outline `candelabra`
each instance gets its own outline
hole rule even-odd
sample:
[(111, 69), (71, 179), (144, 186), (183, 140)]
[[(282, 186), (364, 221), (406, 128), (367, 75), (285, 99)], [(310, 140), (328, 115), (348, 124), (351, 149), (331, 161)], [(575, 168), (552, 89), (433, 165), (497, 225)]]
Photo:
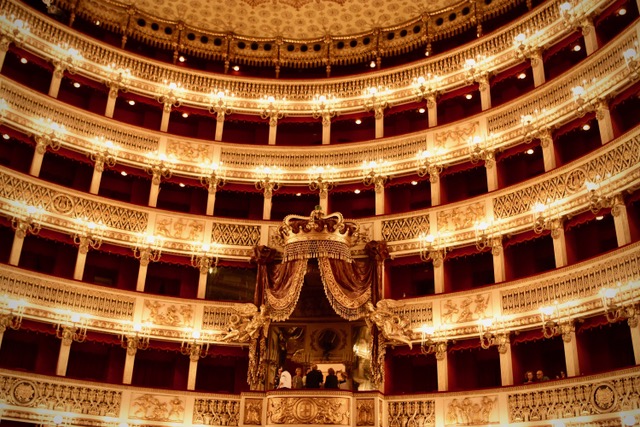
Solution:
[(117, 155), (119, 148), (113, 142), (102, 137), (95, 137), (94, 146), (95, 151), (89, 154), (90, 159), (94, 162), (96, 171), (103, 172), (105, 166), (114, 167), (116, 163)]
[(218, 262), (217, 249), (217, 245), (215, 242), (210, 244), (209, 243), (195, 244), (192, 245), (191, 266), (198, 268), (201, 274), (205, 274), (210, 271), (211, 268), (217, 268)]
[(8, 328), (15, 330), (19, 329), (21, 325), (24, 313), (26, 303), (24, 301), (20, 301), (9, 299), (5, 297), (0, 300), (0, 333), (5, 331)]
[(76, 231), (73, 236), (74, 242), (79, 248), (80, 253), (86, 254), (90, 247), (97, 250), (101, 246), (103, 233), (106, 227), (101, 223), (97, 223), (78, 218), (75, 221), (74, 227)]
[(501, 227), (499, 222), (491, 222), (481, 221), (475, 224), (475, 243), (476, 249), (480, 252), (484, 251), (487, 247), (491, 248), (492, 254), (495, 256), (499, 255), (502, 248), (502, 240)]
[(316, 95), (312, 102), (312, 114), (313, 118), (322, 118), (322, 122), (323, 126), (328, 126), (330, 123), (330, 119), (336, 115), (335, 106), (336, 98), (332, 95)]
[(562, 223), (562, 218), (555, 208), (546, 205), (542, 203), (535, 203), (533, 207), (533, 231), (537, 234), (541, 234), (546, 230), (550, 231), (551, 235), (554, 239), (559, 237), (563, 226)]
[(163, 93), (157, 96), (157, 101), (162, 104), (165, 112), (170, 112), (172, 107), (179, 107), (182, 103), (181, 99), (183, 95), (183, 91), (180, 84), (175, 82), (171, 82), (164, 88)]
[(603, 102), (599, 97), (595, 95), (595, 84), (588, 84), (586, 80), (583, 80), (582, 85), (579, 85), (572, 88), (573, 97), (576, 108), (576, 114), (578, 117), (582, 117), (587, 113), (596, 111), (596, 117), (598, 120), (602, 119), (602, 112)]
[(65, 43), (63, 43), (54, 47), (54, 55), (56, 59), (52, 60), (55, 67), (54, 74), (61, 79), (65, 70), (74, 75), (78, 66), (84, 59), (82, 54), (77, 49), (70, 47)]
[(542, 111), (535, 109), (532, 114), (522, 115), (521, 120), (522, 131), (525, 143), (529, 143), (534, 139), (540, 139), (542, 147), (546, 147), (551, 140), (551, 134), (548, 127), (544, 123), (546, 116), (546, 109), (542, 109)]
[(7, 44), (12, 42), (18, 46), (21, 46), (25, 38), (30, 32), (30, 28), (28, 23), (20, 19), (15, 19), (14, 15), (8, 17), (4, 14), (0, 16), (0, 35), (2, 39), (2, 44)]
[(419, 177), (423, 177), (428, 174), (429, 176), (429, 181), (434, 184), (438, 182), (439, 176), (443, 169), (443, 166), (436, 161), (436, 157), (428, 150), (423, 150), (418, 153), (418, 166), (417, 173)]
[(44, 154), (48, 146), (52, 151), (57, 151), (60, 149), (61, 145), (59, 138), (67, 132), (65, 126), (54, 122), (49, 119), (40, 118), (36, 120), (35, 126), (41, 133), (35, 136), (36, 146), (36, 152), (39, 154)]
[(472, 58), (466, 59), (464, 64), (465, 80), (467, 84), (478, 83), (480, 91), (487, 89), (488, 88), (489, 80), (489, 74), (487, 70), (491, 68), (488, 60), (483, 55), (479, 55), (477, 59)]
[(603, 196), (600, 190), (600, 177), (596, 176), (594, 181), (585, 181), (585, 186), (588, 191), (589, 209), (595, 216), (602, 209), (609, 208), (613, 206), (615, 201), (615, 195), (611, 195)]
[(131, 80), (132, 74), (130, 69), (126, 68), (117, 67), (117, 64), (111, 64), (106, 67), (106, 71), (109, 76), (105, 83), (109, 88), (109, 96), (116, 99), (118, 92), (127, 92)]
[(435, 354), (437, 360), (443, 360), (446, 354), (447, 348), (447, 341), (443, 332), (432, 327), (426, 326), (420, 329), (421, 337), (421, 343), (420, 350), (422, 354), (426, 355), (431, 354)]
[(582, 8), (582, 2), (577, 2), (572, 0), (563, 3), (559, 5), (560, 16), (562, 20), (564, 25), (568, 28), (576, 29), (582, 26), (588, 26), (588, 19), (580, 9)]
[(157, 262), (161, 256), (163, 243), (163, 239), (157, 237), (153, 235), (146, 235), (142, 234), (138, 236), (138, 241), (136, 245), (133, 249), (134, 255), (135, 258), (140, 260), (141, 266), (146, 266), (151, 262)]
[(381, 119), (383, 116), (383, 110), (388, 107), (388, 102), (386, 98), (386, 92), (388, 91), (375, 87), (371, 87), (366, 89), (364, 93), (363, 105), (366, 111), (374, 111), (374, 115), (375, 119)]
[(313, 166), (308, 172), (310, 180), (309, 186), (310, 190), (314, 191), (318, 190), (319, 192), (320, 198), (328, 198), (328, 192), (336, 185), (331, 181), (335, 173), (335, 169), (331, 166), (324, 167), (320, 166), (320, 167)]
[(24, 238), (28, 234), (37, 235), (41, 229), (41, 225), (40, 223), (45, 212), (43, 209), (29, 205), (16, 201), (9, 201), (9, 209), (12, 223), (12, 227), (15, 231), (18, 238)]
[(523, 33), (520, 33), (514, 37), (514, 42), (513, 42), (516, 55), (519, 59), (531, 59), (532, 63), (540, 59), (540, 48), (533, 42), (533, 37), (529, 37)]
[(365, 160), (362, 167), (365, 173), (363, 180), (364, 186), (374, 186), (376, 194), (384, 191), (384, 185), (390, 178), (389, 173), (390, 167), (387, 161), (381, 160), (379, 162), (373, 161), (367, 161)]
[(624, 286), (618, 283), (616, 288), (602, 288), (600, 294), (607, 319), (611, 324), (626, 319), (631, 327), (636, 327), (638, 323), (638, 316), (640, 309), (638, 302), (640, 299), (640, 282), (633, 281)]
[(509, 332), (506, 328), (504, 321), (495, 321), (491, 318), (480, 319), (478, 325), (478, 329), (481, 347), (486, 350), (493, 346), (497, 346), (499, 353), (503, 354), (507, 352), (510, 343), (509, 336)]
[(446, 257), (447, 247), (441, 244), (441, 239), (439, 237), (432, 234), (424, 234), (424, 233), (419, 236), (420, 246), (420, 257), (423, 262), (432, 261), (434, 267), (440, 267)]
[(436, 97), (440, 94), (439, 87), (441, 79), (439, 76), (428, 73), (427, 77), (421, 76), (418, 77), (413, 80), (413, 92), (418, 102), (427, 99), (427, 107), (431, 108), (435, 105)]
[(181, 344), (181, 354), (189, 356), (191, 361), (196, 362), (201, 358), (205, 358), (208, 354), (210, 343), (204, 339), (203, 334), (199, 331), (194, 330), (190, 331), (186, 331)]
[(480, 161), (484, 161), (487, 168), (489, 168), (493, 166), (495, 162), (494, 153), (490, 148), (492, 144), (491, 143), (492, 138), (491, 134), (488, 138), (483, 138), (476, 135), (476, 136), (469, 138), (469, 149), (470, 161), (475, 164)]
[(638, 53), (636, 49), (637, 47), (637, 41), (636, 44), (636, 48), (629, 48), (623, 52), (623, 57), (625, 60), (626, 65), (629, 71), (629, 77), (633, 80), (637, 79), (640, 75), (640, 62)]
[(548, 339), (556, 336), (561, 335), (564, 342), (571, 342), (573, 332), (575, 332), (575, 326), (570, 314), (568, 304), (566, 307), (562, 306), (562, 307), (556, 302), (551, 306), (545, 306), (540, 308), (543, 336)]
[(269, 119), (269, 123), (272, 128), (277, 125), (278, 120), (284, 117), (282, 110), (286, 101), (285, 97), (279, 100), (272, 96), (266, 96), (261, 99), (260, 106), (261, 111), (260, 115), (262, 119)]
[(131, 356), (135, 355), (138, 350), (145, 350), (149, 347), (150, 335), (150, 328), (149, 324), (131, 323), (126, 323), (122, 325), (123, 333), (120, 335), (121, 347), (127, 350), (127, 354)]
[(61, 321), (56, 326), (56, 334), (57, 338), (61, 339), (64, 345), (69, 345), (74, 341), (80, 343), (86, 341), (87, 331), (87, 317), (76, 313), (69, 313), (71, 314), (64, 315)]
[(255, 174), (256, 181), (255, 184), (256, 189), (264, 191), (264, 198), (271, 198), (273, 193), (279, 189), (280, 185), (279, 180), (282, 175), (282, 170), (274, 166), (273, 167), (265, 166), (267, 167), (261, 165), (256, 169)]
[(200, 176), (200, 183), (206, 188), (210, 194), (215, 194), (218, 188), (225, 185), (224, 174), (225, 176), (225, 171), (221, 163), (212, 162), (208, 164), (201, 164), (201, 167), (205, 175)]
[(219, 91), (217, 92), (212, 92), (209, 96), (209, 105), (208, 109), (211, 114), (216, 114), (218, 120), (223, 120), (225, 116), (232, 113), (227, 93), (224, 91)]
[(149, 152), (147, 156), (149, 160), (149, 165), (145, 169), (149, 175), (152, 175), (152, 184), (156, 185), (160, 184), (162, 178), (169, 179), (172, 175), (171, 167), (173, 166), (173, 158), (169, 158), (163, 153), (158, 154), (157, 152)]

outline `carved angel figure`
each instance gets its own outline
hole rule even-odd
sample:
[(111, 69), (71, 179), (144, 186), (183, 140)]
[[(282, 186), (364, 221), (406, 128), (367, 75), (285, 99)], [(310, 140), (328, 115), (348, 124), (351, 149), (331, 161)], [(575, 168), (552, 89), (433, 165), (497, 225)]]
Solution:
[(379, 301), (374, 308), (372, 303), (368, 302), (366, 306), (368, 311), (367, 320), (376, 324), (381, 332), (385, 339), (389, 340), (393, 344), (405, 344), (412, 348), (411, 336), (411, 332), (408, 328), (408, 322), (403, 318), (394, 312), (393, 310), (402, 306), (403, 304), (393, 300), (385, 299)]
[(265, 305), (258, 309), (254, 304), (248, 303), (239, 306), (234, 310), (237, 312), (231, 315), (228, 327), (228, 332), (222, 337), (222, 341), (247, 342), (258, 337), (262, 328), (270, 321)]

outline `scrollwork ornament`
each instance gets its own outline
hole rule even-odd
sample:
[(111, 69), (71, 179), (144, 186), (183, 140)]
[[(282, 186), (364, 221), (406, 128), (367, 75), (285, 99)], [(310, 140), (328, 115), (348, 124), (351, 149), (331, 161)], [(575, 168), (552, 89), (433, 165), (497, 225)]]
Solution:
[(17, 382), (12, 386), (10, 395), (17, 404), (21, 406), (32, 406), (35, 404), (37, 395), (38, 395), (36, 385), (30, 381), (22, 380)]
[(611, 412), (617, 408), (619, 396), (613, 384), (606, 382), (594, 386), (592, 393), (591, 399), (593, 407), (600, 413), (607, 413)]

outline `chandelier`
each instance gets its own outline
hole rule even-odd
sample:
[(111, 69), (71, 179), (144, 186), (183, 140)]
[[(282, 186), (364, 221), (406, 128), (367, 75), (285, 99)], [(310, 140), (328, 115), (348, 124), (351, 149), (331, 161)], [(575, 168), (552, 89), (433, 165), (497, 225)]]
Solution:
[(42, 218), (46, 211), (42, 208), (24, 204), (20, 201), (8, 201), (11, 218), (11, 223), (12, 227), (15, 231), (18, 238), (24, 238), (28, 234), (37, 235), (40, 231)]
[(570, 308), (573, 304), (572, 302), (561, 305), (556, 302), (551, 306), (544, 306), (540, 308), (543, 336), (548, 339), (561, 335), (564, 342), (570, 342), (572, 338), (572, 333), (575, 332), (575, 326), (570, 312)]
[(205, 340), (204, 334), (197, 330), (190, 330), (185, 331), (180, 350), (183, 355), (188, 355), (191, 361), (196, 362), (200, 359), (204, 358), (208, 355), (210, 343)]
[(374, 186), (376, 193), (381, 193), (384, 189), (384, 184), (390, 179), (389, 172), (391, 168), (388, 162), (383, 160), (377, 161), (368, 161), (364, 160), (362, 165), (365, 175), (363, 178), (363, 182), (365, 186)]
[(331, 95), (316, 95), (313, 99), (311, 104), (312, 110), (312, 117), (316, 119), (322, 118), (322, 122), (323, 126), (328, 126), (330, 123), (330, 119), (336, 115), (335, 105), (336, 101), (335, 96)]
[(87, 221), (86, 219), (76, 218), (74, 225), (75, 231), (73, 237), (75, 244), (79, 246), (80, 253), (87, 253), (89, 248), (90, 247), (98, 250), (102, 243), (102, 237), (106, 228), (103, 223), (96, 223), (92, 221)]
[(487, 350), (492, 346), (496, 346), (500, 354), (505, 354), (507, 351), (510, 343), (509, 336), (509, 332), (506, 327), (504, 320), (497, 320), (490, 318), (483, 318), (478, 323), (478, 330), (481, 348)]
[(640, 301), (640, 282), (633, 281), (624, 286), (619, 282), (615, 288), (601, 288), (600, 294), (606, 317), (611, 324), (626, 319), (631, 327), (636, 327), (638, 324), (638, 314), (640, 314), (640, 308), (638, 304)]
[(498, 221), (494, 222), (481, 221), (476, 223), (474, 228), (475, 232), (475, 243), (476, 249), (480, 252), (484, 251), (487, 247), (491, 248), (493, 255), (498, 255), (502, 247), (502, 242), (501, 223)]
[(212, 162), (210, 163), (204, 163), (200, 165), (203, 175), (200, 176), (200, 182), (206, 189), (207, 187), (209, 193), (212, 194), (216, 193), (218, 188), (224, 186), (225, 182), (224, 175), (225, 177), (225, 171), (221, 163)]
[(212, 92), (209, 96), (209, 112), (216, 115), (218, 120), (222, 120), (227, 115), (231, 114), (232, 110), (230, 106), (229, 97), (225, 91), (219, 91), (217, 92)]
[(119, 147), (109, 140), (107, 140), (103, 136), (99, 137), (95, 137), (93, 145), (94, 151), (88, 154), (90, 158), (95, 164), (96, 171), (100, 172), (104, 172), (104, 166), (112, 167), (115, 166)]
[(150, 325), (146, 323), (145, 324), (135, 323), (125, 323), (122, 328), (123, 328), (122, 334), (120, 335), (121, 347), (127, 350), (127, 354), (131, 356), (135, 355), (138, 350), (145, 350), (149, 347), (150, 335)]
[(76, 313), (66, 313), (68, 314), (63, 314), (61, 320), (56, 325), (56, 334), (57, 338), (61, 339), (64, 345), (70, 345), (73, 341), (80, 343), (85, 341), (87, 336), (87, 326), (88, 320), (87, 316)]
[(333, 166), (329, 165), (325, 167), (323, 166), (318, 167), (314, 166), (308, 170), (308, 174), (310, 179), (309, 188), (313, 191), (319, 191), (320, 198), (327, 198), (330, 190), (334, 188), (335, 184), (333, 180), (337, 172)]
[(150, 234), (139, 234), (137, 240), (137, 242), (133, 249), (134, 255), (135, 258), (140, 260), (141, 266), (146, 266), (151, 262), (156, 262), (160, 259), (164, 242), (164, 239)]
[(553, 202), (548, 205), (539, 202), (534, 204), (532, 211), (533, 219), (533, 231), (537, 234), (541, 234), (546, 230), (550, 231), (552, 238), (559, 238), (563, 226), (562, 219), (557, 207), (553, 206)]
[(152, 183), (159, 186), (162, 178), (169, 179), (172, 175), (172, 167), (174, 167), (175, 160), (174, 156), (168, 157), (163, 153), (154, 152), (150, 152), (146, 154), (149, 162), (145, 169), (148, 174), (152, 176)]
[(417, 173), (419, 177), (423, 177), (429, 174), (429, 181), (434, 184), (438, 182), (439, 176), (443, 170), (443, 166), (437, 162), (437, 158), (428, 150), (423, 150), (418, 153), (417, 158), (418, 166)]
[(442, 238), (436, 235), (423, 233), (419, 235), (420, 249), (420, 257), (423, 262), (432, 261), (435, 268), (440, 267), (446, 257), (447, 247), (442, 244)]
[(258, 166), (255, 171), (255, 188), (263, 191), (265, 198), (271, 198), (273, 193), (280, 188), (280, 180), (284, 172), (279, 168), (275, 166)]
[(23, 300), (16, 300), (5, 298), (0, 301), (0, 333), (4, 332), (8, 328), (15, 330), (19, 329), (22, 323), (26, 302)]
[(493, 135), (484, 138), (477, 135), (468, 139), (468, 144), (470, 159), (471, 163), (477, 163), (480, 161), (484, 161), (487, 167), (492, 167), (495, 161), (493, 149), (491, 150)]
[(198, 268), (201, 275), (211, 271), (212, 268), (217, 268), (219, 259), (218, 258), (217, 243), (213, 242), (213, 243), (192, 244), (191, 265), (194, 267)]
[(437, 329), (431, 326), (424, 326), (420, 329), (421, 339), (420, 352), (425, 355), (431, 354), (435, 354), (437, 360), (444, 360), (447, 349), (447, 342), (446, 335), (442, 329)]

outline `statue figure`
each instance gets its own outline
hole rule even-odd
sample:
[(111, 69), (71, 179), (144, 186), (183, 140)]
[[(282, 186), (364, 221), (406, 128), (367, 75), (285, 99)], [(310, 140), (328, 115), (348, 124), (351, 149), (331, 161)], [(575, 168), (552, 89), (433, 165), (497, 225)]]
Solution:
[(366, 306), (368, 313), (366, 316), (367, 320), (373, 322), (378, 327), (384, 338), (393, 344), (405, 344), (412, 348), (411, 336), (411, 332), (408, 326), (408, 322), (392, 310), (399, 307), (403, 304), (393, 300), (385, 299), (379, 301), (374, 308), (372, 303), (368, 302)]
[(229, 341), (243, 343), (258, 338), (263, 327), (268, 324), (270, 319), (265, 306), (263, 305), (258, 309), (252, 303), (247, 303), (241, 305), (235, 309), (236, 313), (230, 316), (230, 321), (228, 327), (228, 332), (220, 339), (228, 343)]

